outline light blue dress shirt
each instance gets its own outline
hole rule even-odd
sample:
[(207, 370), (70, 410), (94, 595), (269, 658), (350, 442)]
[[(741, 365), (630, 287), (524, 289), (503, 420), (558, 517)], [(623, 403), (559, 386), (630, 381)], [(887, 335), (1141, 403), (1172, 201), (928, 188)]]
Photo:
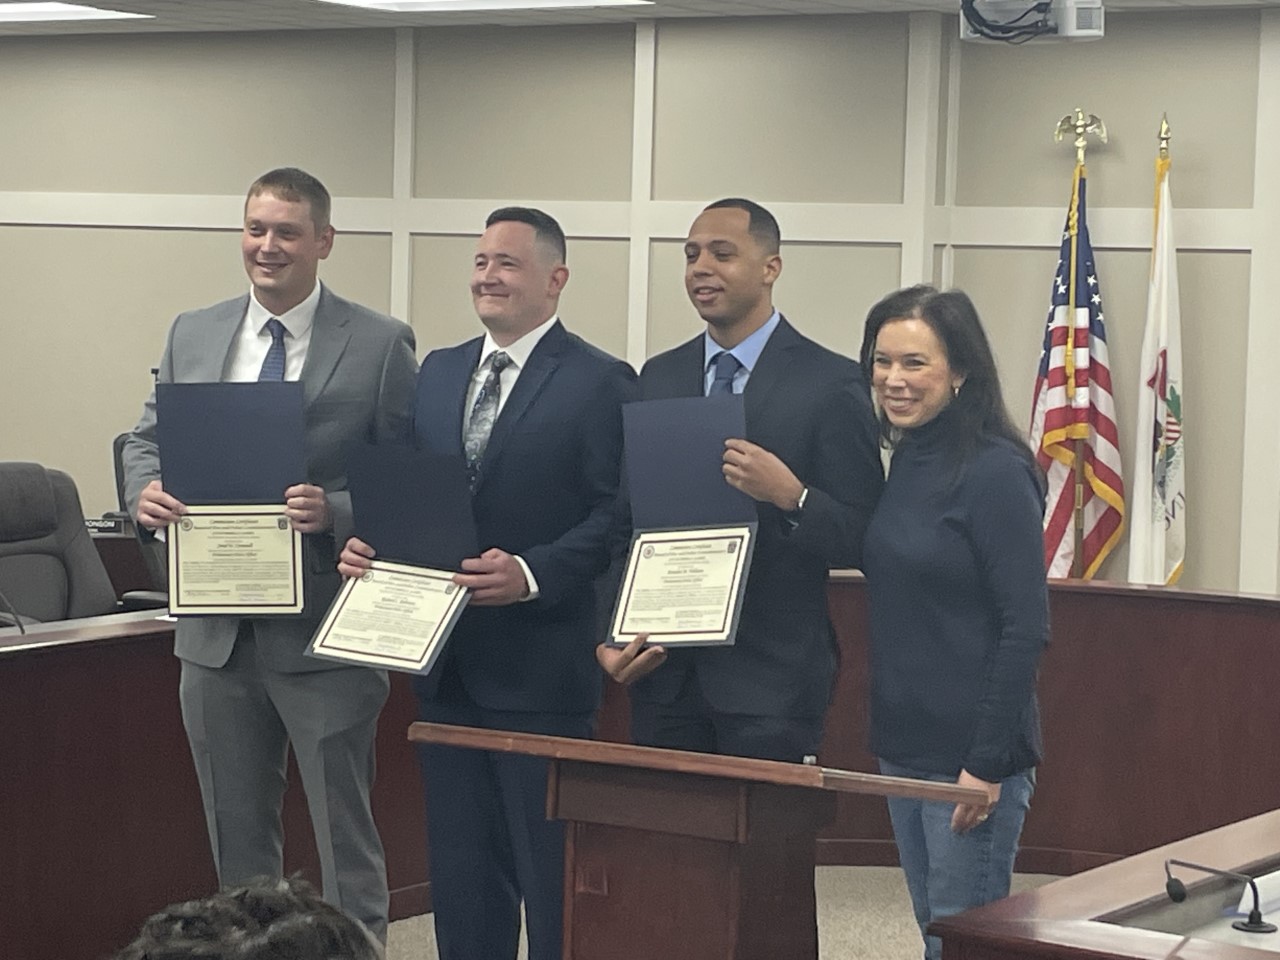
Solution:
[[(780, 322), (780, 313), (775, 310), (766, 323), (734, 347), (728, 351), (740, 362), (741, 368), (735, 373), (731, 386), (733, 394), (743, 394), (751, 374), (768, 340)], [(704, 333), (704, 395), (709, 392), (715, 374), (713, 358), (724, 349), (713, 340), (709, 333)]]

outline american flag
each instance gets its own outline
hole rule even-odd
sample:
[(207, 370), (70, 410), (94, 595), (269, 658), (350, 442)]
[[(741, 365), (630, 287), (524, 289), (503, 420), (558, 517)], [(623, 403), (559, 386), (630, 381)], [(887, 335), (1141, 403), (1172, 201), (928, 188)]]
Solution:
[(1050, 577), (1071, 577), (1075, 558), (1075, 521), (1077, 456), (1083, 461), (1080, 501), (1083, 531), (1079, 569), (1083, 578), (1091, 579), (1122, 536), (1124, 521), (1124, 488), (1101, 297), (1086, 220), (1086, 178), (1083, 164), (1078, 164), (1052, 294), (1035, 389), (1030, 435), (1031, 445), (1049, 481), (1044, 528), (1046, 568)]

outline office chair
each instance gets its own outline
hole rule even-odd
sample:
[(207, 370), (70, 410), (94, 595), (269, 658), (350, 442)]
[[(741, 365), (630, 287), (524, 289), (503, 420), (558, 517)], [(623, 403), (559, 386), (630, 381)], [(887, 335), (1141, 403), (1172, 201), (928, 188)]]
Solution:
[(115, 592), (85, 525), (81, 504), (75, 484), (67, 474), (33, 463), (0, 461), (0, 590), (20, 616), (38, 621), (51, 621), (115, 613), (118, 609)]
[(123, 460), (123, 446), (130, 434), (126, 432), (118, 435), (113, 440), (112, 449), (119, 513), (106, 515), (122, 517), (128, 529), (132, 530), (139, 543), (148, 574), (156, 590), (163, 592), (168, 590), (167, 545), (157, 538), (154, 532), (136, 523), (129, 511), (125, 493), (125, 478)]

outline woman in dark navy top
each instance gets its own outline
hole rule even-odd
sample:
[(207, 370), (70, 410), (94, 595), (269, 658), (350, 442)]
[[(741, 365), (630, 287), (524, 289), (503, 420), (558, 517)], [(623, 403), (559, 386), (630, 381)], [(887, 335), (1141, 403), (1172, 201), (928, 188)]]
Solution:
[(917, 286), (890, 295), (870, 310), (861, 355), (879, 406), (884, 445), (893, 451), (888, 479), (866, 535), (863, 567), (869, 586), (871, 633), (871, 745), (884, 773), (984, 788), (989, 802), (973, 805), (891, 798), (888, 804), (900, 857), (929, 960), (940, 957), (940, 941), (924, 933), (929, 922), (1005, 896), (1042, 749), (1035, 686), (1038, 660), (1048, 638), (1047, 596), (1042, 540), (1043, 478), (1026, 443), (1004, 407), (992, 353), (973, 304), (965, 293)]

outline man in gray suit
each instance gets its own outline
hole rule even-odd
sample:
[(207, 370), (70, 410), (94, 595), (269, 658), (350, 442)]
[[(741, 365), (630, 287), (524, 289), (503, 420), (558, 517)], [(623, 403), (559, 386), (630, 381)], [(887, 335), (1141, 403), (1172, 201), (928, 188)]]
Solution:
[[(370, 809), (376, 723), (390, 686), (385, 672), (304, 657), (308, 642), (339, 585), (334, 544), (344, 544), (353, 529), (345, 466), (350, 449), (359, 442), (407, 438), (417, 365), (413, 333), (408, 326), (336, 296), (317, 280), (318, 263), (329, 255), (334, 240), (329, 194), (317, 179), (295, 168), (268, 172), (250, 187), (245, 207), (242, 247), (251, 293), (178, 316), (170, 329), (159, 371), (159, 382), (299, 380), (304, 384), (306, 476), (280, 493), (293, 528), (304, 534), (305, 610), (299, 617), (207, 617), (184, 619), (176, 627), (175, 653), (181, 660), (180, 702), (201, 789), (218, 878), (224, 886), (283, 873), (281, 814), (288, 746), (292, 744), (310, 808), (321, 863), (324, 896), (386, 939), (388, 896), (383, 850)], [(156, 530), (180, 518), (186, 507), (161, 487), (154, 391), (123, 450), (128, 500), (140, 524)]]

